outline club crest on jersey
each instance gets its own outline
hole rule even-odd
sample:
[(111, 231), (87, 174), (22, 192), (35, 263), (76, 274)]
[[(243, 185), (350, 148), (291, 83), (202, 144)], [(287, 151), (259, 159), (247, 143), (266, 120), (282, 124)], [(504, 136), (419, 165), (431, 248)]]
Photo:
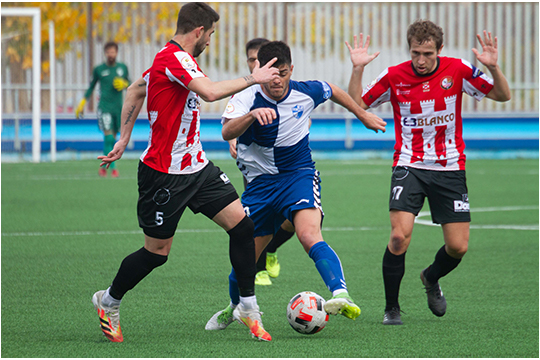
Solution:
[(298, 119), (302, 116), (304, 111), (304, 107), (301, 105), (297, 105), (292, 108), (292, 110), (293, 116), (297, 119)]
[(124, 74), (124, 70), (122, 68), (118, 67), (116, 70), (116, 72), (117, 76), (118, 76), (122, 77)]
[(453, 79), (451, 76), (447, 76), (443, 78), (440, 83), (441, 88), (445, 90), (449, 90), (453, 85), (454, 84)]
[(230, 113), (229, 114), (233, 112), (235, 110), (234, 105), (230, 104), (228, 104), (226, 108), (226, 113)]

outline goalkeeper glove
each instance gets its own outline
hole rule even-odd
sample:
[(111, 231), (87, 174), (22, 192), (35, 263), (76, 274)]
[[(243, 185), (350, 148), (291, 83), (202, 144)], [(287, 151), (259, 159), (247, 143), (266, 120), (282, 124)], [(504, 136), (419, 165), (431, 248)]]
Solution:
[(82, 113), (83, 113), (86, 102), (86, 98), (83, 98), (80, 102), (76, 109), (75, 110), (75, 115), (77, 119), (82, 118)]
[(129, 82), (125, 79), (120, 77), (116, 77), (113, 81), (113, 86), (117, 91), (121, 91), (129, 86)]

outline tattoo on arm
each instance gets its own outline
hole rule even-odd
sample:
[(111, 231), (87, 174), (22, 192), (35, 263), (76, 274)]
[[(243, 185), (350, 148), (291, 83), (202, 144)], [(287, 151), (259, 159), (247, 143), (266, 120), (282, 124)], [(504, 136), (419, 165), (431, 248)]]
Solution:
[(131, 119), (133, 115), (135, 108), (135, 106), (132, 106), (131, 110), (129, 110), (127, 118), (124, 124), (126, 125), (127, 124), (131, 122)]
[(253, 75), (248, 75), (243, 78), (249, 86), (254, 84), (256, 83), (254, 78)]
[(140, 82), (139, 82), (138, 86), (141, 87), (146, 86), (146, 82), (142, 81)]

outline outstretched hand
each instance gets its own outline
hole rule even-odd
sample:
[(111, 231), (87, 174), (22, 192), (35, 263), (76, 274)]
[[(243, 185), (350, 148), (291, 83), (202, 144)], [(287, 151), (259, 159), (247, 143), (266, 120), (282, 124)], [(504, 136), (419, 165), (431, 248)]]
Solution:
[(359, 42), (357, 41), (357, 37), (358, 36), (354, 35), (354, 49), (347, 41), (345, 42), (350, 52), (350, 56), (354, 67), (360, 66), (363, 67), (368, 64), (380, 54), (380, 52), (376, 52), (375, 54), (369, 55), (368, 53), (368, 49), (370, 42), (370, 37), (368, 34), (364, 45), (363, 40), (363, 33), (360, 33), (359, 38)]
[(484, 36), (484, 40), (478, 33), (477, 38), (479, 42), (482, 47), (482, 52), (481, 55), (476, 48), (471, 49), (481, 63), (487, 67), (492, 67), (497, 65), (498, 57), (497, 41), (497, 37), (492, 38), (491, 32), (483, 31)]
[(105, 164), (107, 169), (110, 167), (111, 163), (121, 158), (126, 147), (127, 146), (119, 141), (115, 143), (113, 150), (106, 155), (107, 156), (103, 155), (97, 157), (97, 159), (101, 160), (100, 167), (104, 166)]
[(384, 133), (386, 132), (386, 125), (387, 123), (382, 119), (376, 115), (368, 112), (365, 112), (364, 116), (360, 119), (363, 124), (367, 128), (376, 132), (381, 131)]

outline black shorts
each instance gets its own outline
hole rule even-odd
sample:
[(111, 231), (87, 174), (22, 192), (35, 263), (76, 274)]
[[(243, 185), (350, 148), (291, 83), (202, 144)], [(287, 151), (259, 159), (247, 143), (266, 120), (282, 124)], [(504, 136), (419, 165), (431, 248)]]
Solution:
[(229, 204), (239, 198), (237, 192), (225, 174), (211, 162), (203, 169), (197, 173), (185, 175), (166, 174), (153, 169), (139, 161), (138, 176), (139, 197), (137, 208), (138, 221), (145, 234), (153, 238), (164, 239), (172, 237), (176, 231), (177, 225), (186, 207), (190, 208), (195, 214), (200, 212), (211, 219)]
[(393, 168), (389, 206), (390, 210), (397, 210), (409, 212), (417, 216), (423, 206), (425, 197), (428, 198), (433, 223), (442, 224), (457, 222), (471, 222), (465, 172), (464, 170), (454, 171), (436, 171), (416, 169), (415, 168), (398, 166)]

